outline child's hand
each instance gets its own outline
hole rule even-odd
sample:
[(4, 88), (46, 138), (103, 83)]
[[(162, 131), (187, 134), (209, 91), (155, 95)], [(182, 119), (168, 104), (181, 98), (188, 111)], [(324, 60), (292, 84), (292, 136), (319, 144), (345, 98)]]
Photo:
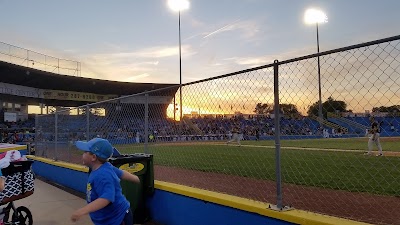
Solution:
[(79, 220), (84, 214), (82, 211), (82, 209), (79, 209), (75, 211), (71, 216), (71, 221), (75, 222)]
[(4, 190), (5, 186), (5, 178), (4, 177), (0, 177), (0, 192), (2, 192)]

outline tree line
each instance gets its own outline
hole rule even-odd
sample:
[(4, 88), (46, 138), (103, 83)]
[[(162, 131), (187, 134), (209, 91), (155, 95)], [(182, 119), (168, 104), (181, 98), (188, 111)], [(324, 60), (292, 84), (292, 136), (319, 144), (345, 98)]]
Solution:
[[(343, 101), (339, 100), (329, 97), (326, 101), (322, 103), (322, 113), (325, 119), (328, 115), (326, 114), (331, 113), (354, 112), (351, 110), (347, 109), (347, 104)], [(294, 118), (298, 118), (303, 116), (299, 111), (296, 105), (292, 104), (279, 104), (280, 108), (280, 113), (283, 115)], [(253, 112), (260, 115), (265, 115), (274, 114), (274, 104), (264, 103), (257, 103)], [(394, 105), (390, 106), (384, 106), (374, 107), (371, 112), (384, 112), (393, 113), (393, 115), (397, 115), (400, 111), (400, 105)], [(307, 112), (307, 116), (318, 116), (319, 106), (319, 102), (317, 101), (308, 107)]]

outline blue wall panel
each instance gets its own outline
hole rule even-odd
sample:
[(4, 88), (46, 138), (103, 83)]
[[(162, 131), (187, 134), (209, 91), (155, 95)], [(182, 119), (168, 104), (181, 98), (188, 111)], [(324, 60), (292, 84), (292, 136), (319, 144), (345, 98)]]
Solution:
[(52, 181), (63, 186), (73, 189), (79, 192), (86, 193), (86, 185), (88, 177), (87, 173), (70, 169), (44, 163), (39, 161), (35, 161), (32, 165), (33, 171), (40, 176)]
[(164, 225), (212, 225), (218, 224), (219, 225), (244, 225), (248, 224), (255, 225), (284, 225), (293, 224), (288, 222), (266, 217), (261, 215), (236, 209), (230, 207), (224, 206), (185, 196), (161, 190), (156, 190), (154, 196), (148, 199), (147, 204), (149, 207), (154, 220), (163, 224)]

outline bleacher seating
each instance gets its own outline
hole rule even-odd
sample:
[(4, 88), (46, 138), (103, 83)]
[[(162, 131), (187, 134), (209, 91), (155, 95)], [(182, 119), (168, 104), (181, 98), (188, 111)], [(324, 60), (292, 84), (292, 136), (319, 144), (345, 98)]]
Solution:
[[(236, 124), (240, 124), (240, 129), (243, 133), (244, 139), (250, 140), (263, 139), (273, 139), (275, 119), (265, 116), (253, 116), (246, 118), (242, 116), (238, 116), (233, 118), (227, 118), (222, 116), (218, 116), (213, 118), (186, 118), (187, 122), (183, 123), (181, 129), (180, 122), (167, 118), (149, 118), (149, 133), (155, 137), (153, 141), (176, 141), (180, 138), (184, 138), (184, 140), (225, 140), (229, 138), (230, 132)], [(83, 140), (90, 139), (94, 137), (101, 137), (109, 139), (114, 143), (135, 143), (138, 133), (140, 136), (140, 142), (144, 141), (144, 130), (145, 126), (143, 118), (137, 118), (133, 116), (129, 116), (121, 118), (110, 118), (103, 116), (90, 115), (89, 120), (89, 125), (90, 137), (86, 137), (87, 127), (87, 117), (84, 115), (59, 115), (58, 120), (57, 141), (64, 142), (76, 140)], [(331, 135), (331, 128), (325, 126), (321, 128), (319, 122), (308, 117), (298, 118), (300, 119), (282, 117), (280, 120), (280, 128), (281, 135), (290, 138), (311, 138), (322, 137), (322, 129), (328, 130)], [(32, 130), (27, 134), (26, 130), (33, 128), (35, 123), (34, 118), (22, 123), (8, 124), (8, 129), (12, 129), (6, 134), (8, 139), (17, 132), (17, 140), (24, 140), (36, 137)], [(381, 126), (381, 136), (400, 136), (400, 117), (375, 117), (376, 121), (380, 122)], [(55, 118), (50, 116), (40, 117), (40, 125), (37, 136), (42, 140), (55, 141)], [(348, 129), (347, 136), (363, 136), (365, 133), (336, 118), (329, 118), (329, 121), (339, 125)], [(369, 117), (346, 117), (346, 120), (353, 121), (366, 127), (370, 126)]]

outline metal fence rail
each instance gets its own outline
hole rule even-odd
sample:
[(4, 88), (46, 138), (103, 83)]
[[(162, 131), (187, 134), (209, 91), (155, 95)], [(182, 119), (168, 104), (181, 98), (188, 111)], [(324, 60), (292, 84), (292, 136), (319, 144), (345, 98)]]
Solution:
[[(38, 116), (36, 120), (36, 154), (80, 164), (80, 154), (74, 147), (74, 141), (101, 137), (109, 139), (122, 153), (144, 152), (154, 154), (156, 179), (244, 197), (258, 201), (272, 203), (280, 211), (290, 206), (309, 211), (377, 224), (400, 224), (399, 206), (400, 152), (397, 146), (400, 140), (400, 36), (384, 39), (283, 61), (276, 61), (271, 64), (182, 85), (182, 99), (177, 91), (175, 96), (166, 96), (165, 89), (148, 92), (88, 105), (50, 115)], [(365, 129), (371, 127), (371, 116), (378, 122), (384, 154), (383, 158), (364, 154), (368, 149), (368, 133)], [(182, 102), (183, 118), (180, 118), (180, 98)], [(318, 56), (320, 60), (320, 77), (317, 68)]]
[(81, 63), (76, 61), (58, 58), (37, 52), (16, 46), (12, 45), (2, 42), (0, 42), (0, 60), (3, 61), (14, 64), (24, 66), (31, 68), (50, 72), (59, 74), (77, 76), (81, 76)]

